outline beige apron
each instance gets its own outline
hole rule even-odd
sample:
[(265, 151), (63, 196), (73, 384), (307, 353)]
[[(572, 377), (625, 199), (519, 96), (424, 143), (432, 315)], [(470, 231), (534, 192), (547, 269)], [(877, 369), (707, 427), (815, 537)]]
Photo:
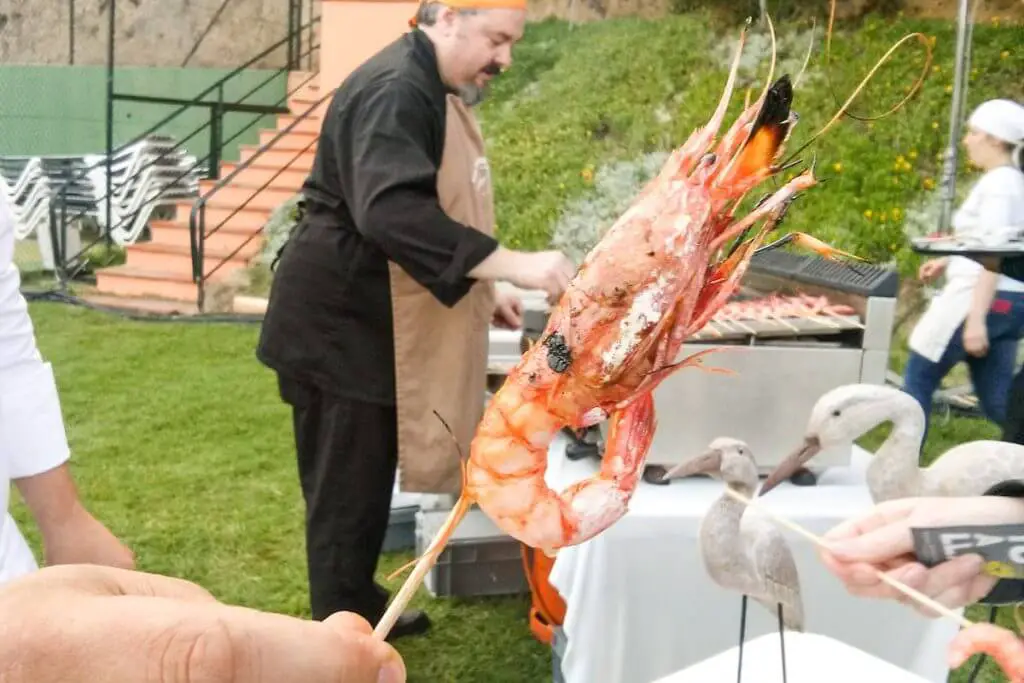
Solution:
[[(465, 455), (483, 413), (486, 384), (489, 327), (495, 304), (494, 283), (479, 280), (454, 308), (445, 307), (395, 263), (389, 263), (393, 305), (400, 487), (404, 491), (438, 494), (458, 494), (462, 485), (458, 448), (434, 411), (441, 415), (458, 438), (458, 446)], [(440, 206), (451, 218), (492, 236), (494, 228), (493, 196), (481, 132), (471, 111), (455, 95), (448, 95), (445, 144), (437, 181)]]

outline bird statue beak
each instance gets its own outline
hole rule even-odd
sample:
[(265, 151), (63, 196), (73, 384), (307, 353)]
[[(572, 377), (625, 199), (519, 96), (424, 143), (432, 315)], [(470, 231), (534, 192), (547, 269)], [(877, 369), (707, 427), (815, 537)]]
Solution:
[(668, 471), (662, 476), (661, 481), (668, 481), (672, 479), (691, 476), (696, 474), (716, 472), (720, 470), (722, 454), (717, 450), (711, 450), (701, 455), (679, 464)]
[(768, 476), (763, 483), (757, 495), (762, 496), (790, 477), (808, 461), (821, 451), (821, 444), (817, 436), (812, 435), (806, 437), (800, 447), (782, 461)]

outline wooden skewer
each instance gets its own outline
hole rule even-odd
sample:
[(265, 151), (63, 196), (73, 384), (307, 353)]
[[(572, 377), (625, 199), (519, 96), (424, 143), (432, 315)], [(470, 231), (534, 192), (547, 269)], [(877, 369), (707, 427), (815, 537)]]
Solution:
[[(885, 583), (925, 606), (944, 616), (957, 622), (965, 628), (974, 625), (974, 623), (957, 613), (916, 590), (880, 571), (875, 570), (876, 576)], [(828, 545), (824, 540), (795, 523), (779, 516), (728, 487), (726, 487), (725, 492), (743, 504), (758, 509), (779, 524), (804, 537), (823, 549), (828, 550)]]

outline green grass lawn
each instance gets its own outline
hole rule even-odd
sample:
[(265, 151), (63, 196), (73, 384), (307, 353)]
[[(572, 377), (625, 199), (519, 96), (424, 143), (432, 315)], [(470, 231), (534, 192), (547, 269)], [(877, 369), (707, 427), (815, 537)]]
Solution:
[[(186, 578), (204, 586), (225, 602), (308, 617), (301, 508), (287, 408), (278, 400), (274, 378), (252, 355), (258, 328), (246, 325), (133, 322), (80, 308), (48, 303), (30, 306), (43, 353), (54, 364), (74, 459), (74, 474), (91, 509), (136, 550), (139, 569)], [(550, 653), (528, 632), (526, 597), (469, 600), (433, 599), (422, 590), (416, 604), (428, 608), (436, 626), (428, 636), (397, 642), (415, 682), (550, 681)], [(960, 418), (945, 423), (939, 418), (928, 449), (931, 456), (958, 442), (996, 434), (992, 425)], [(17, 498), (13, 510), (34, 545), (39, 540)], [(382, 563), (381, 576), (412, 558), (406, 553), (387, 556)], [(868, 446), (878, 443), (882, 430), (866, 440)], [(1005, 680), (999, 675), (980, 678), (984, 683)]]

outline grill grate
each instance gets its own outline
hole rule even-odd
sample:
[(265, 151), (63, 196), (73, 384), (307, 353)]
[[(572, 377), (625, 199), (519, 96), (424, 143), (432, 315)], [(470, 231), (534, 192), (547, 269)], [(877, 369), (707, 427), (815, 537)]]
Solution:
[(767, 251), (754, 256), (750, 263), (750, 270), (765, 274), (838, 290), (863, 296), (886, 297), (894, 298), (898, 295), (899, 277), (897, 272), (886, 267), (862, 263), (837, 262), (815, 255), (800, 255), (782, 251)]

